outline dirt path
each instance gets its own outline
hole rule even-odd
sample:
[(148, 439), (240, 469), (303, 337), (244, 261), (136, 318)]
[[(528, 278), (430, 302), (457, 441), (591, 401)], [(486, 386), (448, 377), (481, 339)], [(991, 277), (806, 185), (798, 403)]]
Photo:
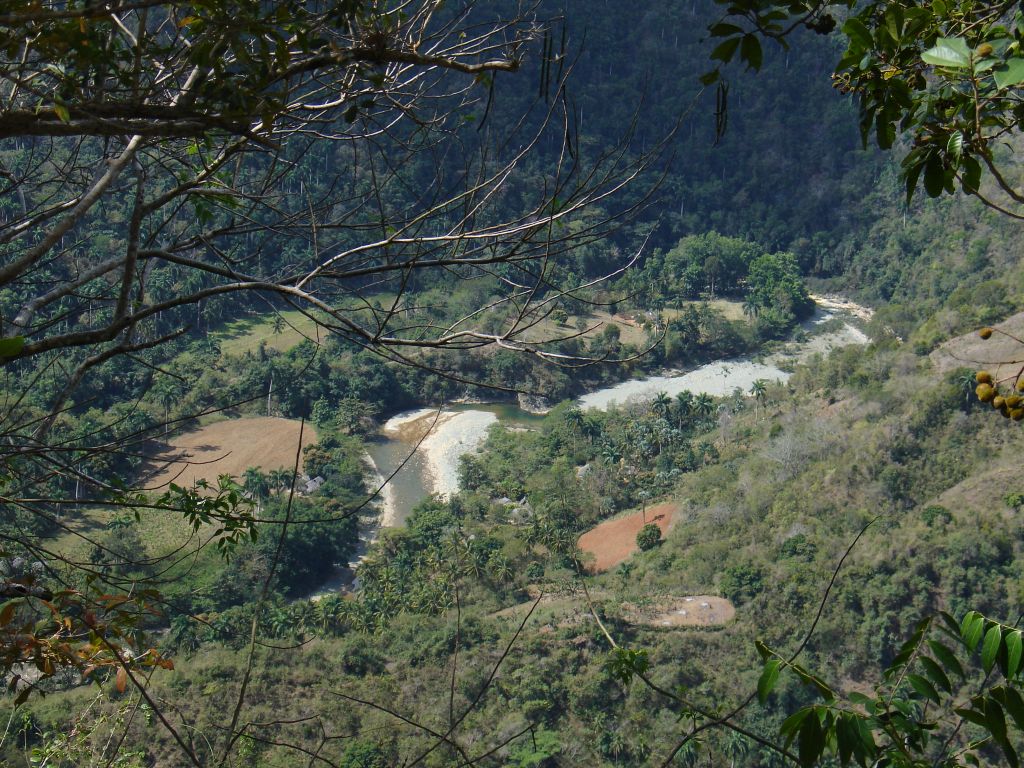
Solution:
[[(239, 479), (248, 467), (258, 467), (264, 472), (293, 466), (299, 437), (299, 421), (274, 417), (257, 417), (221, 421), (177, 436), (170, 440), (167, 448), (151, 464), (151, 473), (145, 479), (146, 487), (157, 488), (173, 482), (180, 486), (189, 487), (197, 480), (204, 479), (213, 484), (224, 473)], [(315, 428), (306, 423), (303, 436), (303, 447), (317, 441)]]
[(644, 517), (648, 523), (656, 523), (665, 535), (670, 528), (675, 514), (678, 510), (678, 505), (672, 502), (666, 502), (649, 507), (646, 511), (646, 515), (640, 511), (603, 522), (580, 537), (579, 546), (586, 553), (593, 555), (595, 559), (587, 565), (589, 572), (605, 571), (626, 560), (637, 550), (636, 536), (644, 524)]

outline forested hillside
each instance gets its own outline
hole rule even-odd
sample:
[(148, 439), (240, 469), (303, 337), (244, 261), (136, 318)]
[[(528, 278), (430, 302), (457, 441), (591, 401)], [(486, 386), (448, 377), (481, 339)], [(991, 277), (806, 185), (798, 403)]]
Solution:
[[(0, 594), (0, 635), (9, 717), (0, 752), (10, 766), (691, 766), (1015, 764), (1024, 728), (1020, 620), (1024, 599), (1018, 417), (1017, 374), (1006, 367), (997, 409), (982, 401), (976, 369), (1019, 359), (1019, 320), (999, 324), (1024, 308), (1020, 222), (963, 193), (908, 198), (899, 163), (918, 144), (899, 138), (890, 152), (863, 146), (855, 106), (831, 78), (847, 38), (800, 27), (750, 72), (748, 50), (705, 86), (721, 3), (669, 0), (646, 8), (605, 0), (566, 4), (283, 4), (276, 10), (219, 1), (181, 9), (14, 3), (7, 81), (18, 85), (0, 100), (0, 398)], [(498, 413), (475, 451), (454, 440), (458, 492), (429, 495), (391, 519), (389, 487), (434, 458), (429, 436), (479, 403)], [(708, 380), (747, 366), (774, 376), (729, 389), (651, 393), (606, 407), (585, 408), (582, 394), (652, 375), (700, 374)], [(392, 473), (371, 458), (400, 431), (407, 451)], [(991, 353), (975, 333), (983, 326), (1005, 342)]]

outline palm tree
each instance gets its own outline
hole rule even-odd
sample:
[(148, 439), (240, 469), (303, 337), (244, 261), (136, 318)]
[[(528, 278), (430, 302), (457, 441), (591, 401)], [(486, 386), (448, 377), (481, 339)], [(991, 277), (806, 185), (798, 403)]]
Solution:
[(714, 401), (712, 397), (706, 393), (702, 393), (695, 398), (693, 409), (695, 413), (703, 419), (708, 419), (714, 414), (716, 409)]
[(201, 643), (192, 618), (186, 615), (177, 615), (171, 620), (167, 638), (168, 644), (172, 649), (190, 656), (199, 648)]
[(699, 747), (699, 742), (695, 739), (690, 738), (676, 753), (674, 760), (674, 764), (691, 767), (696, 765), (700, 756)]
[(971, 402), (975, 394), (975, 390), (977, 383), (974, 372), (966, 371), (957, 377), (956, 382), (957, 386), (964, 394), (966, 402)]
[(573, 407), (566, 411), (564, 415), (564, 421), (569, 431), (572, 441), (572, 452), (575, 456), (577, 436), (582, 434), (584, 422), (584, 416), (582, 412), (579, 408)]
[(251, 498), (259, 502), (263, 501), (268, 496), (270, 488), (270, 484), (266, 475), (256, 467), (249, 467), (243, 474), (243, 489), (249, 494)]
[(610, 464), (617, 464), (622, 458), (621, 452), (614, 444), (607, 442), (602, 445), (601, 450), (601, 456)]
[(164, 412), (164, 434), (166, 435), (169, 428), (169, 409), (173, 405), (180, 399), (180, 393), (181, 385), (179, 381), (168, 376), (163, 376), (158, 379), (153, 389), (155, 395), (159, 403), (163, 406)]
[(683, 420), (689, 416), (693, 412), (694, 402), (694, 394), (688, 390), (684, 390), (676, 395), (676, 404), (675, 408), (676, 412), (677, 425), (681, 427)]
[(647, 501), (651, 498), (651, 494), (645, 490), (641, 490), (638, 494), (639, 499), (641, 500), (642, 506), (642, 521), (643, 525), (646, 525), (646, 505)]
[(756, 379), (751, 386), (750, 393), (755, 399), (755, 419), (757, 415), (757, 405), (759, 404), (763, 406), (767, 395), (767, 382), (763, 379)]
[(652, 402), (652, 411), (660, 416), (664, 417), (667, 414), (672, 402), (670, 397), (663, 391), (656, 394)]
[(735, 768), (737, 760), (745, 757), (749, 753), (750, 745), (745, 737), (739, 733), (731, 729), (726, 732), (722, 749), (724, 754), (730, 761), (730, 768)]
[(743, 314), (751, 320), (756, 319), (760, 310), (760, 306), (752, 296), (748, 295), (744, 300), (742, 308)]
[(279, 468), (272, 470), (268, 473), (268, 480), (271, 490), (278, 491), (289, 490), (292, 480), (292, 472), (288, 470)]

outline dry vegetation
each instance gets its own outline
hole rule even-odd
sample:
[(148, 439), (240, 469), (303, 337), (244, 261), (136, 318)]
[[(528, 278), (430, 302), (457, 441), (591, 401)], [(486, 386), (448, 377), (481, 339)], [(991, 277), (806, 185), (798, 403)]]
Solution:
[(989, 370), (997, 380), (1016, 374), (1024, 363), (1024, 344), (1016, 340), (1024, 337), (1024, 312), (1021, 312), (994, 326), (996, 332), (987, 340), (981, 338), (975, 330), (947, 341), (931, 353), (930, 357), (936, 369), (941, 373), (961, 367)]

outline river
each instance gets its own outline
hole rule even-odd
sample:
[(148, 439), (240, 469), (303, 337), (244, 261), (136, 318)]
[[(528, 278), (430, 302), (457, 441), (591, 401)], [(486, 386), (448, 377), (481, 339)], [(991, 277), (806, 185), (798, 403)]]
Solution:
[[(368, 453), (382, 485), (379, 522), (384, 527), (401, 526), (416, 504), (433, 492), (446, 497), (458, 490), (459, 457), (480, 447), (492, 425), (499, 423), (509, 427), (531, 428), (544, 418), (507, 403), (468, 403), (407, 412), (392, 417), (368, 446)], [(668, 371), (660, 375), (630, 380), (583, 395), (578, 401), (579, 407), (605, 409), (616, 403), (653, 398), (660, 391), (672, 396), (685, 390), (717, 396), (730, 394), (737, 388), (746, 393), (755, 381), (786, 382), (790, 374), (782, 368), (842, 346), (867, 343), (868, 338), (859, 325), (870, 317), (871, 310), (837, 296), (814, 296), (817, 306), (814, 316), (803, 324), (803, 340), (789, 343), (769, 356), (715, 361), (687, 371)], [(837, 318), (844, 322), (839, 328), (821, 328), (824, 323)]]

